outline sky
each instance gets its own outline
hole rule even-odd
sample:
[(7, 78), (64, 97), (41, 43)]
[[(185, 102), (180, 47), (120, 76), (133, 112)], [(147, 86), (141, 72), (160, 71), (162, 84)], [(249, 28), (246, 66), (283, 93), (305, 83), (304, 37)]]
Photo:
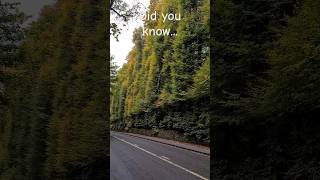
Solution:
[[(134, 45), (132, 41), (132, 37), (134, 29), (139, 27), (143, 25), (143, 21), (138, 19), (138, 20), (130, 20), (127, 27), (122, 27), (123, 30), (119, 36), (119, 40), (118, 43), (114, 37), (109, 38), (111, 39), (110, 45), (111, 44), (110, 50), (110, 54), (114, 56), (116, 64), (120, 67), (125, 63), (126, 63), (126, 58), (128, 54)], [(146, 7), (150, 6), (149, 5), (149, 0), (139, 0), (139, 2), (143, 4)], [(133, 0), (123, 0), (129, 4), (131, 4)], [(114, 17), (111, 17), (111, 22), (113, 21)]]

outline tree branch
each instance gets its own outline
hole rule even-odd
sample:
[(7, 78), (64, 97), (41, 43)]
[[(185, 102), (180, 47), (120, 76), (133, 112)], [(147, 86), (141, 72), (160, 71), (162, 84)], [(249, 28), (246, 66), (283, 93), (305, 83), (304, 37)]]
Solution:
[(114, 12), (119, 16), (123, 18), (125, 22), (126, 20), (127, 22), (127, 19), (126, 15), (122, 14), (121, 14), (113, 8), (111, 7), (110, 9)]
[(111, 0), (110, 4), (110, 8), (112, 8), (113, 4), (114, 4), (115, 0)]

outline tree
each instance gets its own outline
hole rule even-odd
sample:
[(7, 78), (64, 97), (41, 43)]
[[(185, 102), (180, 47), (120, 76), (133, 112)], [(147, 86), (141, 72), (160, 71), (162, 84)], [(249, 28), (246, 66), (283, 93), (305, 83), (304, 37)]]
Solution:
[[(24, 98), (18, 95), (18, 91), (13, 86), (18, 84), (18, 77), (21, 75), (21, 71), (16, 67), (23, 62), (18, 47), (24, 37), (24, 33), (23, 24), (27, 18), (25, 14), (18, 10), (19, 4), (17, 3), (4, 3), (0, 1), (0, 31), (1, 35), (0, 36), (0, 179), (22, 178), (20, 171), (23, 171), (20, 164), (24, 163), (18, 159), (25, 156), (24, 148), (28, 145), (23, 140), (23, 138), (26, 134), (25, 128), (27, 123), (21, 123), (21, 121), (16, 121), (12, 115), (12, 113), (16, 113), (18, 108), (22, 107), (26, 108), (24, 104), (20, 104), (20, 107), (12, 108), (15, 105), (19, 105), (18, 101), (26, 102), (27, 98)], [(18, 118), (23, 117), (26, 113), (17, 115)], [(19, 84), (21, 87), (25, 87), (25, 84)]]
[[(142, 28), (136, 29), (133, 35), (133, 41), (135, 45), (127, 56), (127, 63), (118, 71), (116, 81), (111, 99), (111, 114), (113, 127), (117, 128), (134, 127), (149, 129), (166, 128), (182, 132), (186, 135), (198, 140), (208, 140), (206, 132), (208, 127), (207, 118), (202, 102), (204, 98), (209, 96), (209, 11), (208, 7), (210, 3), (210, 0), (200, 1), (185, 1), (150, 0), (149, 15), (155, 11), (159, 13), (166, 13), (181, 14), (181, 20), (163, 22), (162, 20), (156, 21), (146, 19), (144, 23), (144, 28), (153, 29), (161, 29), (166, 28), (170, 29), (171, 33), (177, 33), (176, 37), (172, 34), (168, 36), (143, 36)], [(177, 116), (184, 110), (196, 111), (189, 118), (184, 116)], [(164, 110), (169, 107), (173, 107), (179, 112), (172, 112), (166, 117)], [(190, 107), (186, 107), (180, 104), (184, 103), (191, 103)]]
[(268, 60), (268, 51), (272, 46), (272, 42), (277, 38), (277, 34), (287, 23), (287, 17), (294, 15), (295, 10), (298, 3), (296, 0), (286, 0), (276, 1), (272, 0), (252, 1), (217, 0), (213, 9), (214, 22), (211, 25), (214, 30), (212, 33), (213, 38), (211, 39), (214, 50), (214, 69), (213, 73), (214, 79), (212, 89), (214, 93), (212, 97), (215, 108), (217, 110), (215, 120), (228, 122), (233, 121), (240, 121), (249, 119), (245, 115), (253, 102), (249, 101), (254, 95), (253, 88), (263, 83), (261, 80), (265, 78), (266, 74), (270, 67)]
[(131, 7), (129, 4), (122, 0), (110, 0), (110, 10), (112, 15), (116, 15), (115, 16), (116, 21), (111, 23), (110, 26), (111, 35), (112, 35), (117, 39), (122, 30), (119, 26), (119, 25), (122, 21), (123, 24), (121, 25), (126, 26), (126, 24), (130, 19), (135, 18), (140, 15), (139, 9), (140, 11), (142, 4), (138, 2), (134, 2), (134, 3)]
[[(215, 19), (213, 30), (214, 37), (212, 43), (215, 50), (214, 59), (214, 67), (213, 96), (212, 101), (214, 105), (212, 113), (213, 117), (215, 156), (211, 167), (215, 169), (212, 173), (215, 179), (312, 179), (320, 177), (317, 151), (319, 150), (319, 92), (320, 85), (319, 80), (319, 10), (320, 3), (316, 0), (294, 1), (217, 1), (213, 11)], [(260, 2), (265, 3), (260, 6)]]
[(1, 15), (0, 22), (0, 29), (1, 33), (0, 40), (0, 108), (1, 106), (0, 114), (1, 117), (5, 117), (1, 111), (5, 109), (6, 89), (6, 84), (10, 75), (15, 72), (14, 70), (15, 66), (19, 63), (20, 59), (19, 60), (18, 46), (19, 42), (24, 38), (24, 30), (22, 25), (27, 18), (25, 14), (19, 11), (18, 7), (19, 3), (6, 3), (0, 2), (0, 11)]
[(273, 68), (270, 74), (272, 76), (270, 84), (267, 89), (264, 98), (264, 102), (261, 108), (265, 111), (269, 111), (268, 114), (278, 114), (280, 119), (286, 119), (290, 116), (294, 116), (298, 119), (299, 114), (307, 114), (311, 113), (316, 116), (318, 107), (314, 105), (319, 104), (320, 97), (317, 92), (320, 86), (319, 81), (319, 60), (320, 56), (318, 39), (320, 38), (319, 19), (319, 13), (317, 9), (320, 5), (319, 1), (308, 0), (304, 2), (297, 16), (290, 19), (288, 23), (288, 27), (281, 31), (280, 38), (279, 40), (275, 42), (275, 47), (269, 52), (270, 58), (270, 62)]
[[(105, 179), (109, 174), (104, 170), (108, 168), (108, 131), (109, 127), (107, 108), (108, 81), (109, 67), (105, 59), (107, 55), (107, 44), (105, 40), (109, 37), (105, 29), (107, 16), (105, 12), (106, 1), (71, 1), (58, 1), (52, 6), (48, 6), (43, 9), (39, 20), (33, 23), (27, 33), (26, 38), (19, 46), (20, 58), (21, 62), (15, 67), (17, 72), (8, 85), (9, 104), (4, 121), (0, 122), (0, 131), (4, 144), (0, 146), (0, 179), (81, 179), (85, 178), (96, 179)], [(4, 127), (8, 128), (3, 132)]]

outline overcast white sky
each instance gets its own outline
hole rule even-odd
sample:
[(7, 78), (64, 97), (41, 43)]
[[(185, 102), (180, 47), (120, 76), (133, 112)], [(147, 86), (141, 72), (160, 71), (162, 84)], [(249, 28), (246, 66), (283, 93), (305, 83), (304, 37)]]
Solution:
[[(132, 42), (132, 36), (134, 29), (139, 27), (143, 25), (143, 21), (139, 19), (137, 20), (133, 20), (129, 22), (127, 27), (122, 27), (122, 31), (119, 37), (119, 41), (117, 42), (115, 38), (111, 36), (111, 41), (110, 54), (114, 56), (115, 57), (115, 61), (120, 68), (125, 62), (126, 64), (126, 58), (128, 54), (132, 48), (134, 44)], [(139, 0), (139, 2), (143, 4), (146, 7), (150, 6), (149, 5), (149, 0)], [(124, 0), (129, 4), (130, 4), (134, 1), (132, 0)], [(111, 22), (113, 21), (114, 17), (111, 17)]]

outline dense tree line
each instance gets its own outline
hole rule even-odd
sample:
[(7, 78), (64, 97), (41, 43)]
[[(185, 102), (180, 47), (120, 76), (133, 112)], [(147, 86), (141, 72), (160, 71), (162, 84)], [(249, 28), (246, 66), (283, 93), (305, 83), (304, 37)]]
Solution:
[[(13, 142), (20, 140), (21, 143), (21, 137), (13, 136), (11, 131), (14, 127), (9, 121), (10, 114), (8, 113), (10, 106), (10, 100), (8, 96), (10, 92), (10, 82), (14, 80), (14, 76), (19, 72), (15, 68), (21, 61), (19, 54), (18, 44), (20, 43), (24, 36), (24, 30), (22, 27), (22, 23), (26, 20), (26, 16), (18, 10), (18, 3), (4, 3), (0, 1), (0, 14), (1, 12), (0, 21), (0, 143), (0, 175), (1, 179), (5, 179), (2, 176), (4, 172), (7, 172), (7, 167), (9, 164), (10, 154), (15, 152), (10, 152), (9, 148), (16, 152), (19, 148), (13, 148)], [(9, 135), (11, 139), (8, 139)]]
[(232, 0), (217, 0), (211, 10), (213, 17), (211, 25), (213, 56), (213, 73), (211, 97), (212, 101), (212, 113), (213, 153), (212, 174), (214, 179), (318, 179), (320, 175), (318, 151), (320, 147), (319, 140), (319, 107), (320, 101), (319, 92), (320, 88), (319, 79), (319, 50), (320, 16), (319, 12), (320, 2), (316, 0), (265, 0), (261, 1), (249, 0), (236, 1)]
[[(176, 107), (179, 111), (171, 113), (176, 113), (176, 115), (168, 114), (163, 117), (154, 114), (162, 108), (166, 109), (166, 106), (173, 105), (180, 106), (189, 99), (194, 99), (187, 102), (196, 104), (209, 96), (209, 12), (210, 0), (198, 1), (183, 1), (151, 0), (148, 12), (150, 15), (156, 11), (159, 14), (174, 13), (181, 14), (181, 21), (168, 21), (164, 23), (160, 20), (156, 21), (146, 19), (144, 23), (144, 28), (153, 29), (170, 28), (171, 32), (177, 33), (177, 37), (171, 36), (143, 36), (143, 29), (139, 28), (135, 30), (132, 39), (134, 47), (127, 56), (127, 62), (118, 72), (112, 87), (111, 108), (111, 121), (115, 124), (119, 123), (128, 128), (132, 126), (137, 128), (174, 129), (189, 134), (195, 133), (196, 129), (203, 132), (201, 136), (206, 136), (208, 139), (209, 118), (204, 114), (209, 113), (204, 106), (202, 110), (186, 109)], [(190, 121), (182, 117), (185, 111), (189, 111), (193, 118)], [(169, 121), (169, 125), (165, 127), (161, 126), (162, 121)], [(136, 121), (135, 115), (139, 116), (141, 122)], [(200, 121), (199, 114), (206, 117)], [(141, 118), (141, 114), (147, 113)], [(146, 125), (141, 126), (141, 123)]]
[(17, 5), (19, 4), (13, 3), (4, 3), (0, 2), (0, 11), (1, 15), (0, 24), (0, 32), (1, 36), (0, 37), (0, 116), (3, 117), (5, 112), (7, 108), (7, 101), (5, 88), (8, 83), (8, 78), (11, 71), (12, 73), (12, 67), (19, 63), (18, 50), (18, 43), (23, 39), (24, 35), (24, 31), (22, 27), (22, 23), (27, 19), (25, 15), (19, 11), (18, 12)]
[[(107, 1), (69, 0), (58, 0), (55, 4), (44, 8), (38, 21), (32, 23), (31, 27), (27, 29), (25, 41), (17, 43), (17, 39), (21, 36), (15, 24), (21, 24), (19, 19), (20, 14), (14, 14), (16, 10), (10, 10), (11, 6), (4, 7), (1, 3), (1, 14), (9, 12), (14, 13), (1, 17), (1, 34), (9, 34), (8, 38), (1, 36), (1, 65), (6, 71), (1, 71), (1, 96), (1, 107), (4, 101), (6, 108), (1, 108), (0, 125), (0, 179), (6, 180), (17, 179), (106, 179), (108, 175), (108, 146), (109, 140), (107, 104), (108, 84), (108, 70), (109, 65), (106, 60), (108, 56), (107, 46), (108, 36), (107, 28), (108, 16), (106, 12)], [(15, 45), (19, 46), (15, 52)]]

